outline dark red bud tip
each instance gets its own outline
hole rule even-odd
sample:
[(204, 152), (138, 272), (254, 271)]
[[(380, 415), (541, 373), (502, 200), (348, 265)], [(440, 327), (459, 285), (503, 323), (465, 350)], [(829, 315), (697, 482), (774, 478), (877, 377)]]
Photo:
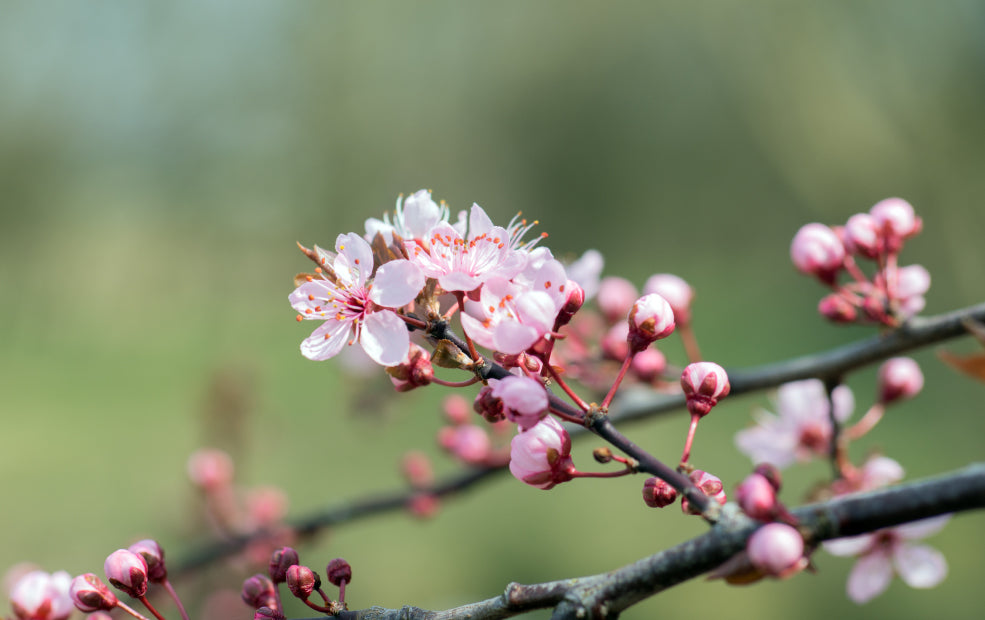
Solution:
[(288, 568), (286, 582), (292, 594), (296, 597), (302, 600), (307, 600), (314, 591), (321, 587), (321, 582), (319, 576), (307, 566), (301, 565), (294, 565)]
[(130, 546), (128, 550), (141, 556), (146, 561), (148, 572), (148, 580), (154, 583), (161, 583), (167, 579), (167, 571), (164, 559), (164, 551), (156, 541), (152, 539), (144, 539)]
[(291, 547), (283, 547), (274, 551), (269, 562), (268, 572), (272, 581), (276, 584), (285, 582), (288, 568), (299, 563), (299, 556), (297, 551)]
[(81, 611), (88, 613), (99, 611), (107, 611), (117, 607), (118, 599), (96, 575), (91, 573), (87, 573), (74, 578), (70, 586), (69, 594), (75, 606)]
[(677, 491), (666, 482), (656, 477), (652, 477), (647, 479), (644, 483), (642, 492), (644, 501), (649, 507), (661, 508), (665, 507), (673, 503), (676, 499), (677, 495)]
[(241, 592), (241, 596), (244, 602), (253, 609), (258, 609), (264, 607), (276, 607), (276, 587), (272, 581), (265, 575), (258, 573), (244, 581)]
[(104, 571), (110, 583), (118, 589), (135, 598), (140, 598), (146, 594), (148, 587), (148, 565), (142, 556), (127, 549), (119, 549), (108, 556), (104, 564)]
[(351, 583), (352, 572), (350, 564), (342, 558), (335, 558), (329, 562), (326, 568), (327, 580), (338, 588), (342, 582)]

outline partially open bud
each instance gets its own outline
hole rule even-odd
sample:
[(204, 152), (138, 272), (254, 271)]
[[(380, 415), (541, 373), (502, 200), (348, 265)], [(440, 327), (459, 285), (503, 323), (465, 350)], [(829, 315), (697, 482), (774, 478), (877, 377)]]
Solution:
[(118, 599), (98, 577), (91, 573), (76, 576), (72, 581), (69, 592), (71, 598), (77, 609), (84, 612), (108, 611), (118, 606)]
[(241, 591), (241, 596), (244, 602), (253, 609), (258, 609), (264, 607), (277, 608), (277, 594), (276, 587), (268, 576), (258, 573), (244, 580)]
[(655, 477), (650, 477), (644, 483), (642, 493), (644, 501), (649, 507), (662, 508), (671, 504), (676, 500), (677, 492), (674, 488), (664, 481)]
[(627, 314), (639, 296), (637, 289), (633, 284), (624, 278), (613, 276), (607, 276), (600, 281), (596, 302), (603, 315), (608, 322), (613, 324), (623, 319)]
[[(706, 495), (717, 501), (721, 505), (725, 505), (727, 498), (721, 479), (703, 470), (694, 470), (688, 475), (692, 482)], [(686, 497), (682, 497), (682, 511), (686, 514), (701, 514), (698, 510), (692, 509)]]
[(858, 313), (855, 305), (841, 295), (834, 292), (823, 297), (818, 304), (818, 312), (823, 316), (829, 320), (836, 323), (853, 323), (858, 317)]
[(674, 312), (669, 303), (661, 296), (655, 293), (651, 293), (643, 296), (634, 303), (628, 315), (629, 327), (628, 341), (632, 352), (638, 352), (645, 349), (656, 340), (664, 338), (671, 334), (675, 329)]
[(754, 566), (765, 574), (781, 578), (789, 576), (805, 568), (808, 562), (804, 555), (804, 542), (799, 532), (791, 526), (781, 523), (770, 523), (765, 525), (752, 534), (747, 543), (747, 551), (749, 559)]
[(880, 402), (887, 404), (903, 399), (911, 398), (920, 392), (923, 386), (924, 379), (919, 366), (913, 359), (905, 357), (896, 357), (886, 361), (881, 365), (878, 373), (879, 395)]
[(429, 353), (418, 345), (411, 342), (407, 360), (398, 365), (387, 367), (386, 372), (390, 375), (391, 381), (398, 392), (404, 392), (428, 385), (434, 377), (434, 373)]
[(477, 394), (473, 404), (473, 409), (489, 422), (494, 423), (506, 419), (506, 412), (502, 400), (493, 394), (493, 388), (490, 386), (484, 386)]
[(285, 582), (288, 568), (299, 563), (299, 554), (294, 548), (285, 546), (273, 552), (269, 561), (268, 572), (273, 583), (276, 584)]
[(746, 478), (736, 489), (735, 494), (736, 500), (743, 512), (752, 518), (762, 521), (772, 521), (777, 513), (777, 501), (775, 489), (764, 476), (754, 473)]
[(307, 566), (301, 565), (294, 565), (288, 568), (286, 582), (292, 594), (296, 597), (302, 600), (307, 600), (315, 590), (319, 589), (321, 584), (319, 576)]
[(140, 598), (146, 594), (148, 587), (148, 566), (142, 556), (126, 549), (119, 549), (108, 556), (104, 564), (104, 570), (110, 584), (134, 598)]
[(690, 323), (691, 317), (690, 307), (694, 296), (693, 290), (684, 279), (672, 274), (655, 274), (648, 279), (643, 288), (643, 294), (656, 293), (663, 297), (670, 305), (673, 310), (675, 323), (680, 326), (684, 326)]
[(681, 383), (686, 399), (688, 410), (694, 415), (702, 417), (708, 414), (721, 398), (729, 394), (730, 388), (728, 377), (724, 369), (715, 363), (709, 362), (698, 362), (687, 365), (682, 374)]
[(516, 435), (511, 442), (510, 472), (518, 479), (525, 483), (545, 490), (553, 487), (559, 483), (571, 480), (576, 470), (570, 455), (571, 443), (569, 434), (552, 416), (548, 416), (531, 428)]
[(803, 273), (815, 276), (824, 283), (830, 285), (834, 284), (840, 271), (843, 267), (845, 256), (845, 248), (838, 236), (830, 227), (817, 223), (811, 223), (802, 227), (795, 236), (792, 242), (790, 252), (792, 261), (797, 269)]
[(167, 571), (164, 559), (164, 551), (156, 541), (152, 539), (144, 539), (130, 546), (128, 550), (141, 556), (147, 564), (149, 582), (160, 583), (167, 579)]
[(544, 385), (538, 380), (524, 376), (508, 376), (492, 384), (492, 396), (501, 400), (507, 418), (516, 423), (524, 430), (535, 425), (548, 413), (548, 397)]
[(338, 588), (342, 582), (351, 583), (352, 576), (352, 572), (350, 564), (342, 558), (335, 558), (329, 562), (326, 568), (326, 577), (329, 582)]

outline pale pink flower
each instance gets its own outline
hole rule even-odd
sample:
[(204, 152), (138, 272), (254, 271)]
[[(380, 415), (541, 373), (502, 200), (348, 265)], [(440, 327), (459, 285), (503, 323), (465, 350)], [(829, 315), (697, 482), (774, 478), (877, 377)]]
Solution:
[(575, 469), (570, 455), (571, 443), (569, 435), (558, 421), (549, 415), (531, 428), (516, 435), (511, 442), (510, 472), (518, 479), (527, 484), (543, 489), (549, 489), (559, 483), (572, 479)]
[(845, 255), (845, 248), (838, 236), (830, 227), (817, 223), (810, 223), (802, 227), (796, 234), (792, 242), (790, 252), (792, 261), (797, 269), (806, 274), (815, 276), (827, 284), (833, 284), (844, 263)]
[[(784, 384), (779, 388), (776, 399), (777, 415), (761, 410), (755, 415), (757, 426), (740, 431), (736, 434), (735, 442), (740, 451), (748, 455), (754, 463), (769, 463), (778, 468), (783, 468), (798, 460), (804, 461), (816, 456), (825, 456), (829, 455), (832, 430), (829, 416), (830, 404), (822, 382), (814, 379)], [(851, 414), (854, 407), (854, 397), (849, 387), (842, 385), (834, 389), (833, 396), (835, 418), (843, 423)]]
[(474, 204), (469, 215), (468, 234), (464, 236), (447, 222), (440, 222), (432, 228), (422, 244), (406, 244), (412, 260), (428, 278), (436, 278), (443, 290), (469, 292), (479, 287), (490, 277), (497, 276), (510, 279), (522, 270), (526, 264), (526, 253), (511, 247), (512, 240), (508, 232), (502, 227), (494, 226), (482, 208)]
[(616, 276), (607, 276), (601, 280), (598, 291), (597, 304), (601, 312), (608, 322), (613, 323), (624, 320), (639, 297), (639, 293), (636, 287), (627, 279)]
[(417, 266), (406, 260), (391, 261), (380, 267), (372, 281), (373, 255), (369, 244), (356, 233), (338, 235), (335, 254), (315, 247), (326, 273), (322, 278), (314, 278), (298, 287), (288, 298), (301, 318), (325, 321), (301, 345), (302, 355), (313, 360), (326, 360), (338, 354), (345, 345), (358, 341), (367, 354), (377, 363), (386, 366), (398, 365), (407, 355), (410, 341), (406, 325), (398, 315), (387, 308), (398, 308), (411, 302), (424, 286), (424, 277)]
[(823, 542), (824, 549), (835, 556), (857, 556), (858, 560), (849, 575), (847, 586), (848, 596), (858, 604), (867, 602), (887, 589), (894, 573), (898, 574), (907, 585), (916, 588), (930, 588), (939, 584), (947, 575), (947, 563), (942, 553), (928, 546), (914, 544), (910, 541), (926, 538), (940, 531), (951, 516), (943, 515), (854, 537), (849, 537)]
[(525, 376), (509, 376), (492, 384), (492, 396), (501, 399), (507, 418), (516, 423), (524, 430), (532, 427), (548, 414), (548, 399), (545, 387), (538, 380)]
[(402, 194), (398, 197), (392, 219), (389, 213), (384, 214), (383, 219), (371, 218), (365, 222), (365, 238), (371, 242), (377, 233), (382, 234), (387, 243), (392, 243), (394, 232), (405, 241), (424, 240), (432, 228), (440, 222), (447, 222), (449, 217), (449, 209), (444, 203), (438, 204), (432, 199), (430, 190), (421, 189), (405, 199)]
[(643, 294), (656, 293), (665, 299), (670, 305), (674, 313), (675, 324), (685, 325), (689, 323), (691, 317), (690, 308), (694, 295), (694, 291), (686, 281), (674, 274), (655, 274), (646, 281), (643, 288)]
[(75, 608), (69, 593), (72, 579), (68, 573), (61, 571), (50, 574), (39, 569), (23, 575), (14, 585), (10, 593), (11, 605), (18, 620), (65, 620)]
[(601, 253), (593, 249), (588, 249), (579, 258), (565, 267), (568, 277), (579, 285), (583, 291), (585, 301), (592, 299), (598, 292), (600, 284), (600, 276), (604, 266), (604, 259)]
[(763, 573), (780, 578), (784, 578), (798, 572), (807, 566), (808, 561), (804, 556), (804, 545), (803, 538), (797, 530), (789, 525), (782, 523), (769, 523), (756, 530), (748, 540), (746, 549), (750, 562)]

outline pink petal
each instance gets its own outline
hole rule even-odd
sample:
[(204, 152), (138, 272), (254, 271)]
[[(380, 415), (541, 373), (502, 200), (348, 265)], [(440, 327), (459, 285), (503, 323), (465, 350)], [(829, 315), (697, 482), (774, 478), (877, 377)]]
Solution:
[[(465, 333), (477, 343), (482, 346), (495, 349), (492, 330), (486, 327), (482, 321), (475, 318), (469, 313), (460, 313), (460, 319)], [(467, 302), (467, 307), (472, 302)]]
[(925, 538), (933, 535), (941, 531), (951, 518), (951, 514), (947, 514), (939, 516), (912, 522), (895, 528), (896, 533), (903, 538), (909, 540), (913, 540)]
[(849, 387), (845, 385), (839, 385), (833, 390), (831, 398), (834, 404), (834, 416), (839, 422), (843, 422), (850, 418), (853, 412), (855, 405), (853, 393)]
[(351, 333), (351, 324), (330, 319), (313, 331), (311, 335), (302, 342), (300, 348), (302, 353), (306, 358), (317, 361), (326, 360), (338, 354), (346, 344)]
[(401, 363), (407, 356), (410, 344), (410, 339), (406, 323), (394, 313), (389, 311), (372, 312), (365, 318), (360, 336), (360, 343), (371, 359), (384, 366), (393, 366)]
[(455, 271), (438, 277), (438, 281), (442, 288), (448, 291), (460, 291), (469, 292), (479, 287), (482, 283), (482, 279), (478, 277), (469, 275), (462, 272)]
[[(347, 286), (363, 285), (372, 273), (374, 262), (372, 250), (368, 242), (361, 236), (355, 233), (348, 233), (338, 235), (336, 242), (336, 249), (338, 253), (333, 266), (339, 279)], [(356, 281), (352, 281), (350, 275), (351, 270), (358, 273)]]
[(483, 209), (479, 205), (474, 203), (471, 208), (469, 216), (469, 225), (468, 230), (469, 240), (482, 234), (489, 233), (494, 226), (491, 220)]
[(895, 568), (904, 582), (911, 587), (918, 588), (930, 588), (939, 584), (946, 576), (948, 569), (947, 563), (943, 555), (937, 550), (925, 545), (916, 545), (902, 544), (895, 549), (894, 556)]
[(417, 265), (408, 260), (401, 259), (388, 262), (379, 268), (374, 279), (370, 293), (370, 299), (378, 305), (389, 308), (398, 308), (407, 304), (414, 300), (425, 284), (425, 276)]
[(892, 564), (888, 556), (883, 552), (874, 552), (859, 558), (850, 573), (847, 584), (847, 595), (855, 602), (860, 604), (865, 603), (882, 593), (888, 588), (893, 573)]
[(539, 290), (535, 290), (524, 294), (516, 301), (517, 311), (520, 321), (536, 329), (542, 334), (547, 333), (553, 326), (560, 306), (555, 304), (550, 295)]
[(511, 355), (520, 353), (524, 351), (536, 342), (540, 335), (537, 330), (512, 319), (505, 319), (493, 328), (493, 349)]

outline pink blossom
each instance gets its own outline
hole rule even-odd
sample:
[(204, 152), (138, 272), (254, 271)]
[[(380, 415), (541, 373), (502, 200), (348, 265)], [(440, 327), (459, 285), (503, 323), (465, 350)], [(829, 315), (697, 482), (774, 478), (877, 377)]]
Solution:
[(940, 531), (951, 516), (943, 515), (896, 527), (879, 530), (873, 533), (823, 542), (824, 549), (835, 556), (857, 556), (858, 560), (849, 575), (847, 586), (848, 596), (857, 603), (865, 603), (885, 591), (895, 573), (899, 575), (907, 585), (916, 588), (931, 588), (940, 583), (947, 575), (947, 563), (942, 553), (928, 546), (914, 544), (910, 541), (926, 538)]
[(405, 241), (424, 240), (432, 228), (440, 222), (447, 222), (449, 217), (449, 209), (443, 202), (439, 205), (432, 200), (430, 190), (421, 189), (405, 199), (402, 194), (398, 197), (392, 220), (389, 213), (385, 214), (382, 220), (371, 218), (365, 222), (366, 239), (371, 242), (377, 233), (382, 234), (387, 243), (392, 243), (394, 232)]
[[(776, 399), (777, 415), (761, 410), (756, 417), (757, 426), (740, 431), (736, 434), (735, 442), (740, 451), (746, 454), (756, 463), (768, 462), (778, 468), (783, 468), (798, 460), (803, 461), (816, 456), (827, 456), (830, 450), (831, 424), (829, 417), (830, 404), (823, 385), (820, 380), (811, 379), (785, 384), (779, 388)], [(840, 385), (832, 393), (835, 417), (840, 422), (844, 422), (851, 414), (854, 407), (854, 398), (848, 386)]]
[(232, 482), (234, 473), (234, 466), (231, 457), (225, 452), (217, 449), (203, 448), (193, 453), (189, 458), (187, 464), (187, 472), (193, 484), (205, 490), (212, 490), (226, 486)]
[(803, 273), (816, 276), (827, 284), (833, 284), (838, 273), (842, 268), (845, 257), (845, 249), (843, 244), (836, 233), (829, 227), (818, 223), (811, 223), (802, 227), (797, 233), (792, 242), (790, 251), (792, 260), (796, 268)]
[(919, 366), (913, 359), (906, 357), (895, 357), (887, 360), (881, 365), (878, 372), (879, 398), (880, 402), (887, 404), (901, 399), (911, 398), (920, 392), (924, 383), (924, 378)]
[(588, 249), (577, 260), (565, 267), (568, 277), (579, 285), (583, 291), (585, 301), (592, 299), (597, 294), (600, 284), (600, 276), (605, 263), (602, 254), (596, 250)]
[(14, 585), (10, 594), (11, 605), (18, 620), (65, 620), (75, 608), (69, 593), (72, 580), (71, 576), (62, 570), (52, 574), (39, 570), (34, 570), (22, 576)]
[(511, 442), (510, 472), (518, 479), (532, 486), (543, 489), (549, 489), (559, 483), (572, 479), (575, 469), (570, 454), (571, 444), (569, 435), (557, 420), (549, 415), (531, 428), (516, 435)]
[(69, 594), (73, 603), (77, 609), (84, 612), (107, 611), (114, 608), (118, 605), (118, 599), (100, 579), (94, 573), (87, 573), (76, 577), (71, 582), (69, 589)]
[(931, 281), (931, 277), (928, 271), (923, 266), (915, 264), (899, 268), (896, 273), (896, 282), (894, 294), (898, 304), (897, 314), (900, 318), (905, 319), (914, 316), (924, 309), (926, 302), (924, 296), (929, 289)]
[(687, 400), (688, 410), (694, 415), (702, 416), (707, 415), (720, 399), (728, 395), (730, 388), (728, 376), (724, 369), (712, 362), (696, 362), (688, 365), (684, 370), (681, 377), (681, 385)]
[(443, 428), (440, 440), (443, 446), (459, 459), (467, 464), (480, 464), (486, 461), (491, 451), (491, 444), (488, 434), (485, 429), (476, 425), (465, 424), (459, 426)]
[(844, 245), (849, 252), (871, 259), (876, 259), (881, 249), (881, 233), (879, 223), (869, 213), (858, 213), (849, 218), (844, 228)]
[(608, 322), (613, 323), (624, 320), (639, 297), (638, 289), (630, 282), (624, 278), (613, 276), (608, 276), (600, 280), (597, 303), (601, 312)]
[(548, 397), (543, 384), (532, 378), (524, 376), (509, 376), (492, 384), (492, 396), (501, 399), (507, 418), (519, 425), (522, 430), (530, 429), (548, 414)]
[(906, 201), (900, 198), (888, 198), (876, 204), (870, 209), (870, 213), (885, 238), (886, 250), (891, 253), (898, 252), (904, 240), (919, 233), (922, 228), (922, 220), (915, 215), (913, 207)]
[(782, 523), (769, 523), (756, 530), (748, 540), (746, 549), (750, 562), (758, 569), (768, 575), (783, 578), (799, 571), (807, 566), (807, 561), (804, 555), (804, 544), (803, 539), (797, 530), (789, 525)]
[(673, 310), (675, 323), (686, 326), (690, 321), (691, 315), (690, 308), (694, 295), (694, 291), (686, 281), (674, 274), (656, 274), (647, 279), (642, 291), (644, 295), (652, 293), (658, 294), (668, 302)]
[(669, 336), (675, 330), (674, 312), (668, 302), (662, 297), (654, 292), (641, 297), (633, 303), (628, 315), (629, 329), (628, 337), (631, 351), (638, 352), (643, 350), (655, 341)]
[(110, 583), (115, 587), (133, 597), (138, 598), (146, 594), (148, 587), (148, 565), (142, 556), (127, 549), (119, 549), (108, 556), (104, 564), (104, 571)]
[(468, 235), (464, 236), (447, 222), (440, 222), (431, 229), (423, 244), (406, 244), (413, 262), (430, 278), (436, 278), (443, 290), (470, 292), (482, 285), (489, 278), (495, 276), (510, 279), (522, 270), (526, 264), (526, 253), (512, 249), (510, 234), (502, 227), (494, 226), (482, 208), (474, 204), (469, 215)]
[(410, 343), (406, 325), (390, 308), (398, 308), (412, 301), (424, 286), (424, 276), (416, 265), (406, 260), (392, 260), (379, 268), (374, 279), (370, 282), (374, 264), (372, 250), (363, 238), (353, 233), (338, 235), (335, 254), (315, 247), (326, 273), (320, 278), (314, 278), (298, 287), (288, 298), (300, 318), (325, 321), (301, 345), (302, 355), (313, 360), (324, 360), (336, 356), (345, 345), (358, 341), (373, 360), (384, 366), (398, 365), (406, 357)]
[(656, 347), (650, 347), (634, 355), (631, 365), (631, 369), (635, 376), (641, 381), (648, 383), (657, 380), (667, 367), (666, 357)]
[(749, 476), (736, 488), (735, 495), (736, 500), (743, 512), (755, 519), (762, 521), (769, 521), (775, 517), (777, 509), (776, 491), (768, 479), (759, 473), (754, 473)]

